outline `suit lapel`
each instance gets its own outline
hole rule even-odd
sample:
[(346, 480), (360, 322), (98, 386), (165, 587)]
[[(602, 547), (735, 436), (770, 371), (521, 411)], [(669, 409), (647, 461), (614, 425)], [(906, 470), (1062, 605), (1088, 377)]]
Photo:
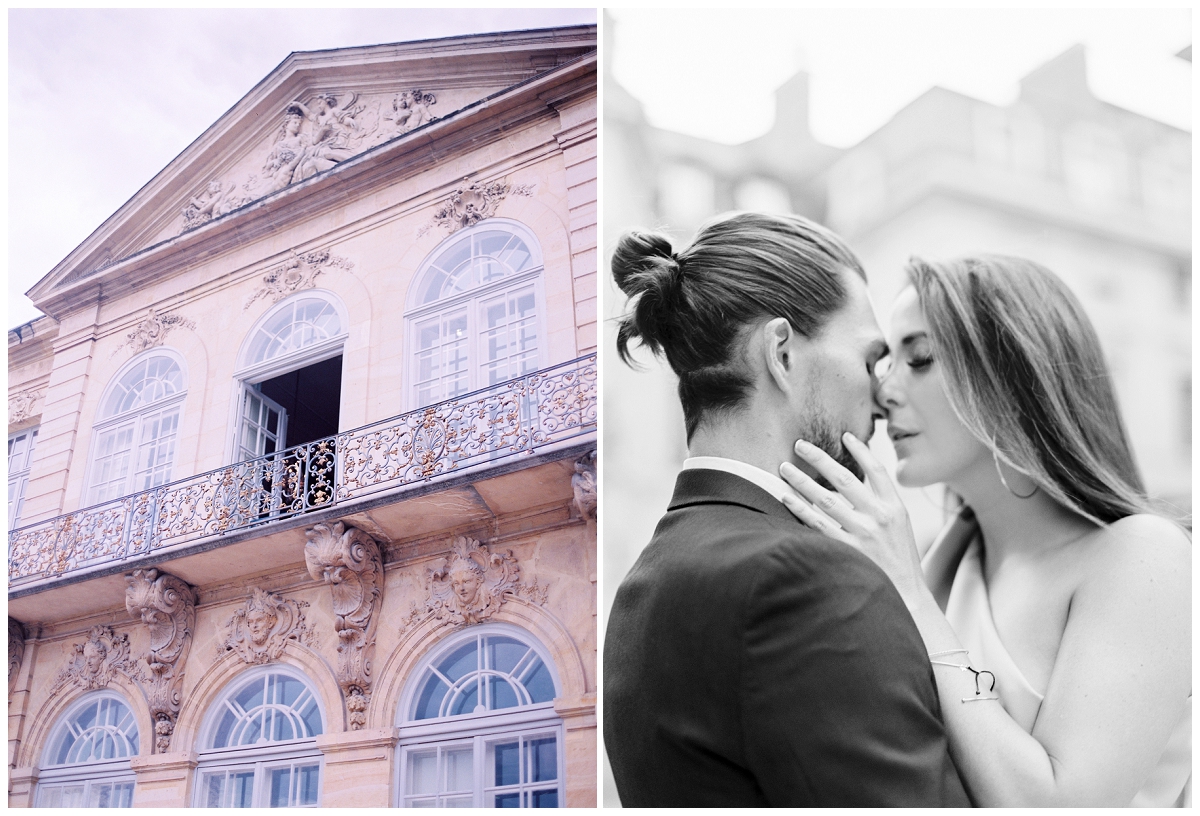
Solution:
[(673, 496), (668, 509), (673, 510), (701, 504), (733, 504), (788, 521), (799, 524), (783, 504), (761, 488), (746, 479), (725, 471), (696, 468), (684, 470), (678, 476)]

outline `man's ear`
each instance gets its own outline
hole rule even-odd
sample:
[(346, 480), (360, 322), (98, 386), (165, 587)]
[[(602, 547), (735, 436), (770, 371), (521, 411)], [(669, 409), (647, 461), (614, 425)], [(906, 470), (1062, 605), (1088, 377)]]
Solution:
[(797, 335), (786, 318), (779, 317), (768, 321), (761, 329), (766, 366), (769, 375), (778, 388), (785, 393), (790, 393), (793, 387), (792, 374), (797, 363), (796, 356)]

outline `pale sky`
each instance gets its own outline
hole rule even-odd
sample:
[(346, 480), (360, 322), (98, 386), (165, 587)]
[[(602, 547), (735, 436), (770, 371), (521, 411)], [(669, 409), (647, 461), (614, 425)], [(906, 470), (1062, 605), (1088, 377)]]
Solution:
[(9, 329), (40, 315), (23, 293), (29, 289), (292, 52), (405, 41), (475, 33), (595, 23), (595, 9), (314, 10), (272, 9), (248, 10), (12, 10), (8, 11)]
[(810, 122), (816, 139), (841, 148), (857, 143), (931, 86), (939, 85), (998, 105), (1016, 99), (1018, 79), (1077, 43), (1087, 46), (1090, 88), (1101, 99), (1190, 131), (1191, 64), (1173, 56), (1191, 42), (1191, 9), (777, 9), (625, 9), (608, 11), (615, 23), (612, 69), (617, 80), (643, 103), (651, 124), (727, 143), (740, 143), (768, 131), (773, 119), (773, 91), (801, 67), (810, 73)]

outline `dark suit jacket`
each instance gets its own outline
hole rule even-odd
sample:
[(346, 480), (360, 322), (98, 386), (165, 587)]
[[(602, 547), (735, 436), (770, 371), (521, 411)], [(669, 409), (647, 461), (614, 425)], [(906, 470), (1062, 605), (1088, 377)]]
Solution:
[(731, 473), (689, 469), (679, 475), (672, 503), (650, 542), (619, 589), (608, 624), (604, 650), (604, 738), (623, 805), (629, 806), (970, 806), (947, 749), (934, 678), (924, 644), (902, 600), (884, 573), (855, 549), (808, 530), (763, 489)]

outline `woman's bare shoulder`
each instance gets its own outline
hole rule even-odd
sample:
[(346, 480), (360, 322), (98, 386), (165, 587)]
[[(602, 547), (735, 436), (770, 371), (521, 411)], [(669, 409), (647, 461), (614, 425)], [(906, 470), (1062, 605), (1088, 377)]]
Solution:
[(1096, 533), (1086, 545), (1088, 569), (1092, 582), (1104, 585), (1114, 581), (1129, 586), (1140, 583), (1158, 584), (1159, 589), (1179, 583), (1182, 587), (1190, 586), (1191, 568), (1191, 539), (1186, 530), (1168, 519), (1152, 514), (1137, 514), (1122, 518)]

